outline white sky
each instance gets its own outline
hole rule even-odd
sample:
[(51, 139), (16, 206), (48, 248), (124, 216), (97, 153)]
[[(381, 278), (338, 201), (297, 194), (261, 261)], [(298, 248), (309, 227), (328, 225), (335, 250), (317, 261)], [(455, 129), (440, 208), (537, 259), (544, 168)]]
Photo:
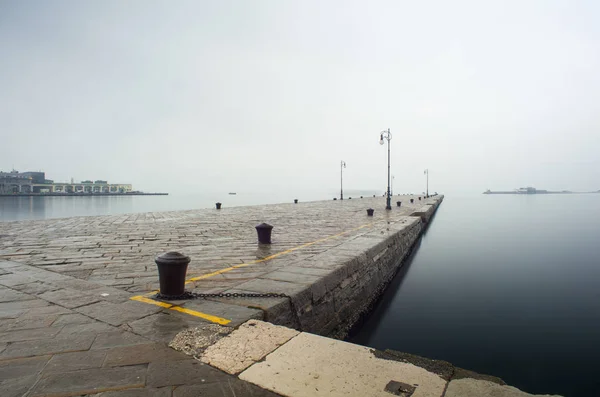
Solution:
[(600, 190), (600, 1), (281, 1), (147, 1), (34, 1), (0, 0), (0, 169), (43, 170), (53, 180), (106, 179), (110, 182), (133, 183), (136, 190), (172, 192), (302, 190), (338, 192), (340, 160), (346, 160), (345, 185), (348, 189), (386, 189), (386, 149), (378, 144), (380, 130), (392, 130), (392, 172), (395, 176), (395, 192), (424, 190), (423, 169), (430, 168), (430, 190), (452, 194), (514, 188), (529, 185), (547, 189)]

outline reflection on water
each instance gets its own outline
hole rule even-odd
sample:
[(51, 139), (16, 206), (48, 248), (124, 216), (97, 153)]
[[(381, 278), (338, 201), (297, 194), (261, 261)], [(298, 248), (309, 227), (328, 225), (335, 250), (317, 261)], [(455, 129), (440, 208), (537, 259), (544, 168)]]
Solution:
[[(167, 196), (73, 196), (63, 197), (39, 196), (23, 197), (5, 196), (0, 197), (0, 221), (7, 221), (101, 215), (108, 215), (147, 212), (187, 210), (206, 208), (214, 208), (215, 202), (222, 202), (224, 208), (237, 206), (292, 202), (296, 197), (302, 202), (320, 200), (330, 200), (340, 192), (270, 192), (254, 193), (238, 192), (235, 196), (224, 193), (189, 194), (185, 195), (172, 194)], [(369, 196), (375, 192), (368, 190), (356, 190), (347, 192), (356, 196), (362, 195)]]
[(556, 393), (568, 396), (598, 396), (597, 358), (600, 354), (600, 229), (600, 195), (538, 196), (483, 196), (467, 199), (446, 197), (412, 261), (393, 282), (380, 303), (362, 328), (350, 339), (354, 342), (382, 349), (393, 349), (451, 362), (461, 367), (501, 377), (510, 384), (532, 393)]

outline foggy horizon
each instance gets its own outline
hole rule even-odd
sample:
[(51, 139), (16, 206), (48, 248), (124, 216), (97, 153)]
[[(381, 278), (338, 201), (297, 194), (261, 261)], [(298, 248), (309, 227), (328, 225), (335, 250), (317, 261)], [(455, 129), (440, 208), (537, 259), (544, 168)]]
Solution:
[(487, 189), (506, 190), (527, 186), (550, 190), (593, 191), (600, 189), (600, 97), (599, 4), (591, 1), (509, 1), (496, 4), (471, 1), (422, 3), (380, 1), (364, 4), (356, 2), (229, 2), (106, 1), (102, 2), (32, 1), (28, 3), (0, 1), (0, 37), (3, 59), (0, 63), (0, 171), (44, 171), (47, 178), (59, 182), (103, 179), (113, 183), (132, 183), (134, 190), (167, 192), (175, 194), (213, 192), (339, 192), (341, 159), (348, 163), (344, 171), (344, 190), (385, 192), (387, 180), (387, 145), (379, 145), (379, 132), (391, 128), (391, 164), (395, 193), (426, 191), (424, 169), (430, 170), (430, 190), (445, 194), (480, 193)]

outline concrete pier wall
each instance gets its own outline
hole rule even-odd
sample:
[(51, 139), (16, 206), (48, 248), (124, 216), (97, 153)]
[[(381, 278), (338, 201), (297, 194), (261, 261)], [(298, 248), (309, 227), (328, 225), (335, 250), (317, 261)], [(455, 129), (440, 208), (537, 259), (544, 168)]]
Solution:
[(439, 196), (436, 201), (422, 207), (411, 215), (397, 222), (387, 224), (386, 230), (379, 229), (346, 241), (338, 246), (323, 253), (285, 268), (285, 273), (319, 274), (321, 278), (292, 296), (291, 303), (283, 302), (268, 308), (264, 308), (266, 321), (312, 333), (344, 339), (348, 332), (374, 304), (398, 270), (404, 263), (421, 234), (442, 201), (444, 196)]

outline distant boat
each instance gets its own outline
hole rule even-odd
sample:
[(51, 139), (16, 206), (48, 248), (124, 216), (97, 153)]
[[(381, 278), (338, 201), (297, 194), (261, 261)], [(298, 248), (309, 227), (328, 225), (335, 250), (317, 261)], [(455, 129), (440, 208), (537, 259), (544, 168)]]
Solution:
[(235, 195), (238, 193), (232, 192), (230, 192), (229, 195)]

